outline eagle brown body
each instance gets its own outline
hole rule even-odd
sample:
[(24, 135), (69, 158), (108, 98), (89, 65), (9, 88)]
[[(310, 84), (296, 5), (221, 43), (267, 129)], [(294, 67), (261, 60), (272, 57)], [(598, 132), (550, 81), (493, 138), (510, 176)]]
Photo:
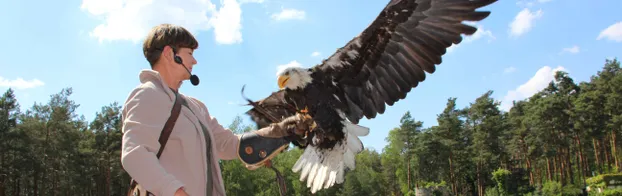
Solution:
[[(307, 185), (312, 188), (312, 192), (343, 182), (343, 169), (354, 169), (354, 156), (364, 148), (358, 137), (368, 135), (369, 128), (356, 125), (363, 117), (370, 119), (385, 112), (386, 105), (391, 106), (396, 102), (405, 98), (410, 91), (426, 79), (425, 71), (430, 74), (435, 72), (436, 66), (442, 62), (442, 56), (452, 44), (459, 44), (462, 40), (462, 35), (473, 35), (478, 29), (461, 22), (468, 21), (480, 21), (489, 16), (490, 12), (475, 10), (493, 3), (498, 0), (391, 0), (374, 21), (358, 36), (353, 39), (320, 64), (310, 68), (288, 68), (280, 75), (279, 84), (282, 89), (255, 103), (273, 116), (282, 119), (295, 114), (299, 110), (306, 109), (318, 126), (309, 132), (304, 142), (293, 141), (298, 147), (305, 148), (305, 152), (293, 168), (294, 172), (301, 171), (301, 180), (307, 178)], [(259, 127), (264, 127), (271, 123), (267, 116), (254, 108), (246, 112)]]

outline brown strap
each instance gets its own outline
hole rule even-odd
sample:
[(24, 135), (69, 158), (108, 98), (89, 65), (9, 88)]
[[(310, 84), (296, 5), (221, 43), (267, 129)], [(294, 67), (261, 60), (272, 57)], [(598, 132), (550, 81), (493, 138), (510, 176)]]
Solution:
[[(161, 155), (170, 135), (178, 117), (180, 113), (181, 107), (181, 100), (182, 100), (181, 96), (177, 93), (175, 93), (176, 97), (175, 98), (175, 102), (171, 111), (171, 113), (167, 121), (164, 126), (160, 136), (159, 139), (160, 147), (158, 152), (156, 156), (157, 156), (158, 160), (160, 156)], [(136, 187), (137, 183), (134, 179), (131, 179), (130, 188), (129, 186), (128, 196), (132, 194), (132, 190)], [(147, 196), (151, 193), (147, 191)]]
[(171, 114), (169, 118), (165, 124), (159, 138), (160, 148), (157, 154), (158, 160), (166, 144), (178, 117), (180, 113), (181, 107), (181, 102), (182, 98), (176, 92), (176, 97), (174, 105), (171, 111)]

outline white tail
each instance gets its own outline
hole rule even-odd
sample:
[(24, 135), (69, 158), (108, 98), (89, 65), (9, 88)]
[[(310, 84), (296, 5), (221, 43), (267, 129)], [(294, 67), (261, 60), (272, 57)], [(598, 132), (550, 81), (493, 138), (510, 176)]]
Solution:
[(346, 140), (337, 144), (332, 149), (322, 150), (312, 146), (307, 146), (304, 152), (294, 165), (292, 171), (296, 173), (300, 172), (300, 181), (307, 181), (307, 187), (310, 188), (313, 194), (323, 188), (325, 189), (334, 185), (335, 183), (340, 184), (344, 182), (344, 172), (346, 168), (353, 170), (355, 167), (356, 154), (360, 153), (364, 148), (364, 147), (359, 137), (366, 136), (369, 132), (369, 128), (354, 124), (347, 121), (343, 121), (345, 126), (343, 129)]

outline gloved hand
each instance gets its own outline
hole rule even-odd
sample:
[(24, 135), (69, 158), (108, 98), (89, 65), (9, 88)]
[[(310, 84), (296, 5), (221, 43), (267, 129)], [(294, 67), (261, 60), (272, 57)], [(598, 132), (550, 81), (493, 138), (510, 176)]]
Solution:
[(289, 139), (284, 138), (294, 134), (301, 135), (310, 129), (315, 125), (313, 119), (309, 116), (305, 116), (301, 114), (298, 114), (284, 119), (280, 122), (271, 124), (271, 125), (249, 133), (243, 134), (240, 137), (240, 145), (238, 148), (238, 154), (248, 170), (254, 170), (265, 165), (266, 162), (278, 154), (287, 147)]
[(255, 133), (263, 137), (276, 138), (280, 138), (289, 136), (294, 133), (300, 134), (307, 130), (312, 126), (313, 120), (312, 118), (303, 116), (302, 114), (297, 114), (284, 119), (278, 123), (273, 123), (269, 126), (258, 130)]

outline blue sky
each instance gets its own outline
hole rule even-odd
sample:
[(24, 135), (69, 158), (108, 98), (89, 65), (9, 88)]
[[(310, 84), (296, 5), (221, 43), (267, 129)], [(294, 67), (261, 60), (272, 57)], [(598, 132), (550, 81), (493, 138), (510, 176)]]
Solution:
[[(373, 20), (388, 1), (324, 0), (194, 0), (183, 1), (161, 0), (144, 1), (132, 0), (84, 0), (38, 1), (4, 1), (0, 7), (0, 36), (4, 45), (0, 50), (0, 91), (13, 87), (23, 111), (30, 108), (34, 102), (47, 102), (50, 96), (65, 87), (73, 87), (74, 93), (72, 99), (81, 105), (77, 111), (90, 121), (101, 107), (116, 101), (122, 103), (132, 88), (138, 84), (138, 71), (150, 68), (141, 52), (141, 39), (151, 27), (160, 23), (172, 23), (182, 25), (192, 30), (200, 41), (200, 48), (194, 53), (199, 63), (193, 70), (201, 79), (201, 84), (196, 87), (186, 82), (181, 91), (203, 100), (212, 114), (225, 126), (249, 108), (237, 105), (243, 101), (239, 91), (245, 83), (247, 96), (257, 100), (277, 89), (275, 73), (279, 65), (298, 64), (307, 68), (320, 62), (359, 33)], [(371, 128), (371, 134), (362, 139), (366, 146), (381, 150), (386, 143), (385, 138), (391, 128), (398, 126), (400, 117), (409, 110), (414, 118), (423, 122), (426, 127), (436, 125), (436, 115), (442, 111), (449, 97), (457, 97), (458, 107), (464, 107), (488, 90), (494, 90), (494, 97), (505, 103), (524, 98), (543, 88), (551, 79), (554, 70), (565, 69), (577, 82), (587, 80), (601, 68), (607, 58), (622, 57), (622, 15), (618, 14), (622, 1), (614, 0), (598, 0), (592, 4), (577, 0), (503, 0), (483, 9), (492, 11), (490, 17), (477, 24), (480, 28), (478, 33), (452, 49), (443, 58), (443, 63), (402, 101), (387, 109), (386, 113), (372, 120), (364, 120), (360, 123)]]

